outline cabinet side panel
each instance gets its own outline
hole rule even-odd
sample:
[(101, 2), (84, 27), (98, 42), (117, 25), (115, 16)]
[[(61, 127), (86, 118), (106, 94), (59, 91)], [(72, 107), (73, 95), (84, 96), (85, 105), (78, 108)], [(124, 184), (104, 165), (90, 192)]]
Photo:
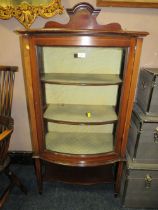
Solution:
[(29, 117), (30, 127), (31, 136), (33, 151), (36, 153), (34, 154), (38, 154), (38, 142), (37, 135), (36, 118), (35, 113), (34, 100), (32, 86), (31, 68), (31, 64), (29, 51), (30, 47), (28, 38), (26, 37), (20, 37), (21, 46), (21, 50), (23, 61), (22, 59), (23, 65), (23, 69), (25, 85), (26, 95), (27, 105)]

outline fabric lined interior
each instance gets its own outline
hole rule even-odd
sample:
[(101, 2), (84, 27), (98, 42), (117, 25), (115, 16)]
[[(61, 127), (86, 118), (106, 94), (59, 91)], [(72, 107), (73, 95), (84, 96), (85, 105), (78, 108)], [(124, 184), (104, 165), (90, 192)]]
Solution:
[[(44, 114), (44, 118), (59, 121), (75, 122), (90, 123), (99, 123), (111, 121), (115, 121), (117, 120), (117, 116), (114, 110), (114, 107), (110, 106), (103, 106), (89, 105), (80, 105), (60, 104), (56, 104), (52, 105), (53, 104), (49, 105), (45, 113)], [(90, 117), (88, 117), (88, 113), (90, 113)]]
[(75, 133), (57, 132), (50, 132), (46, 134), (46, 149), (55, 152), (71, 154), (79, 154), (77, 155), (86, 154), (95, 154), (104, 153), (108, 152), (113, 151), (113, 138), (112, 134), (106, 133), (108, 134), (102, 133)]

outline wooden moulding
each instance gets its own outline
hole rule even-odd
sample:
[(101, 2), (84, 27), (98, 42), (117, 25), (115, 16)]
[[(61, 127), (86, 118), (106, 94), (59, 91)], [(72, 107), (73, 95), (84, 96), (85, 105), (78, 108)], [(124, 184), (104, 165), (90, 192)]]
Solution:
[(117, 153), (113, 152), (102, 153), (96, 154), (88, 154), (90, 155), (83, 154), (79, 155), (73, 154), (64, 153), (56, 152), (50, 152), (49, 150), (45, 150), (45, 152), (40, 154), (40, 159), (42, 159), (42, 160), (61, 165), (80, 167), (93, 167), (97, 166), (113, 164), (120, 161), (125, 161), (125, 159), (121, 159)]
[(44, 28), (42, 29), (37, 29), (21, 30), (17, 31), (18, 33), (23, 34), (47, 34), (58, 33), (56, 34), (68, 33), (75, 34), (73, 33), (85, 35), (88, 34), (93, 34), (97, 35), (101, 34), (114, 35), (120, 35), (132, 37), (145, 36), (146, 36), (150, 33), (141, 31), (142, 32), (134, 31), (124, 31), (119, 23), (112, 23), (104, 25), (101, 25), (97, 23), (96, 19), (98, 15), (101, 10), (99, 9), (94, 9), (90, 4), (86, 3), (80, 3), (76, 5), (71, 9), (67, 9), (67, 12), (70, 18), (69, 22), (66, 24), (62, 24), (57, 22), (51, 21), (50, 21), (46, 23)]

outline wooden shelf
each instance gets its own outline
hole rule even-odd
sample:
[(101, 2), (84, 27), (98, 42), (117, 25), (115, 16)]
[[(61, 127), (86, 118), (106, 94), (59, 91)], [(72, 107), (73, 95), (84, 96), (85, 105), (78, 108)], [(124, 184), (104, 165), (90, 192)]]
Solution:
[[(113, 123), (117, 121), (117, 116), (116, 114), (113, 106), (95, 105), (81, 105), (63, 104), (52, 104), (50, 105), (49, 105), (44, 114), (44, 118), (51, 122), (59, 123), (72, 124), (78, 124), (97, 125)], [(87, 112), (90, 112), (90, 117), (87, 116)]]
[(122, 83), (122, 81), (119, 76), (120, 75), (104, 74), (82, 74), (64, 73), (44, 73), (46, 74), (41, 74), (41, 81), (45, 83), (54, 84), (71, 85), (75, 85), (92, 86), (99, 86), (112, 85), (116, 85)]
[(113, 135), (109, 133), (75, 133), (57, 132), (51, 132), (46, 134), (46, 149), (55, 152), (70, 154), (87, 155), (97, 154), (109, 152), (113, 151)]

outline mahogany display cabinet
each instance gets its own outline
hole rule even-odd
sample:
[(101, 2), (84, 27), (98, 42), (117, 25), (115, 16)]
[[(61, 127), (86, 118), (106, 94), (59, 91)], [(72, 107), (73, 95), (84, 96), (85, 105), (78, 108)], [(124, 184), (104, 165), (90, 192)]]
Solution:
[(32, 139), (33, 151), (33, 157), (35, 160), (35, 168), (37, 179), (39, 192), (42, 192), (42, 183), (45, 178), (52, 178), (67, 182), (89, 184), (112, 181), (115, 185), (115, 191), (119, 192), (120, 180), (122, 173), (122, 168), (125, 155), (128, 131), (137, 81), (143, 37), (149, 34), (146, 32), (138, 32), (124, 31), (118, 23), (103, 25), (97, 23), (96, 18), (100, 11), (99, 9), (94, 9), (89, 3), (79, 3), (71, 9), (67, 9), (70, 19), (67, 24), (63, 24), (51, 21), (46, 23), (43, 29), (34, 29), (17, 31), (21, 34), (21, 45), (26, 89)]

